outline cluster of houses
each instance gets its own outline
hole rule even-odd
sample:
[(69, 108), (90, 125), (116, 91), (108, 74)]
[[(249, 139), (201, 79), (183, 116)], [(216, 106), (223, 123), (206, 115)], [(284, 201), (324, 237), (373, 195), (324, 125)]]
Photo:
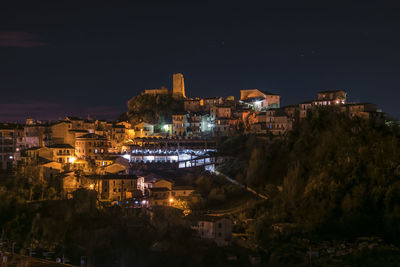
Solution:
[[(42, 122), (28, 118), (25, 124), (0, 123), (0, 169), (11, 169), (17, 167), (37, 167), (41, 179), (67, 172), (78, 173), (81, 177), (137, 174), (132, 167), (132, 163), (149, 162), (181, 162), (185, 159), (184, 167), (196, 164), (202, 160), (203, 164), (211, 162), (211, 158), (205, 158), (205, 153), (212, 148), (216, 149), (216, 143), (219, 137), (232, 135), (236, 133), (247, 133), (283, 135), (292, 129), (294, 124), (307, 117), (308, 112), (314, 108), (322, 106), (333, 106), (351, 117), (358, 117), (383, 121), (383, 113), (378, 111), (373, 103), (348, 103), (345, 90), (319, 92), (316, 99), (296, 105), (281, 107), (279, 95), (266, 92), (256, 89), (241, 90), (239, 101), (233, 97), (195, 98), (186, 98), (183, 75), (176, 72), (173, 76), (173, 91), (166, 88), (144, 90), (142, 94), (158, 95), (163, 94), (170, 94), (184, 103), (184, 112), (172, 114), (170, 120), (161, 125), (154, 125), (144, 122), (133, 125), (127, 121), (108, 122), (103, 120), (83, 119), (75, 117), (67, 117), (56, 122)], [(101, 185), (103, 191), (110, 187), (104, 185), (130, 182), (116, 179), (115, 181), (108, 181)], [(169, 191), (162, 194), (170, 196), (174, 193), (170, 186)], [(194, 157), (202, 158), (197, 162), (188, 162)], [(108, 198), (113, 199), (119, 194), (108, 194)], [(157, 197), (162, 193), (153, 192)], [(165, 202), (160, 200), (155, 203)]]
[[(171, 116), (163, 125), (153, 125), (147, 122), (143, 122), (133, 125), (127, 121), (107, 122), (109, 121), (70, 117), (54, 122), (41, 122), (28, 117), (25, 124), (0, 123), (0, 170), (10, 170), (17, 168), (36, 171), (38, 178), (48, 180), (57, 177), (62, 179), (63, 195), (68, 198), (72, 196), (73, 192), (80, 188), (96, 190), (100, 199), (114, 201), (132, 200), (136, 206), (145, 207), (164, 206), (184, 208), (183, 202), (197, 197), (193, 187), (176, 184), (174, 180), (139, 171), (136, 164), (159, 163), (175, 163), (183, 167), (212, 164), (214, 160), (206, 154), (217, 147), (218, 138), (241, 133), (270, 134), (278, 136), (285, 135), (297, 123), (307, 117), (310, 110), (323, 106), (333, 106), (350, 117), (358, 117), (384, 122), (384, 115), (371, 103), (350, 103), (347, 99), (347, 93), (343, 90), (318, 92), (317, 99), (295, 105), (281, 107), (279, 95), (255, 89), (241, 90), (239, 101), (233, 97), (193, 98), (186, 98), (183, 75), (176, 72), (173, 76), (173, 91), (166, 88), (144, 90), (142, 94), (158, 95), (163, 94), (170, 94), (184, 103), (184, 111)], [(209, 218), (197, 222), (194, 227), (202, 238), (212, 238), (222, 245), (230, 242), (232, 225), (229, 219)]]
[[(348, 102), (346, 90), (324, 91), (319, 92), (316, 99), (298, 104), (281, 107), (280, 102), (280, 95), (275, 94), (257, 89), (248, 89), (240, 91), (240, 99), (236, 100), (233, 96), (225, 97), (197, 98), (186, 98), (183, 77), (179, 72), (173, 75), (173, 90), (171, 91), (165, 88), (145, 90), (143, 94), (159, 95), (166, 94), (170, 94), (175, 98), (183, 100), (184, 104), (184, 111), (174, 115), (163, 125), (163, 129), (171, 136), (194, 138), (203, 138), (223, 136), (229, 136), (236, 133), (254, 133), (265, 134), (270, 133), (274, 135), (283, 135), (292, 129), (294, 124), (307, 117), (308, 111), (320, 106), (333, 106), (350, 117), (361, 117), (367, 119), (372, 119), (382, 123), (384, 119), (384, 114), (378, 110), (375, 104), (369, 103), (360, 103)], [(150, 136), (154, 135), (154, 125), (146, 124), (139, 127), (145, 126), (142, 137)]]

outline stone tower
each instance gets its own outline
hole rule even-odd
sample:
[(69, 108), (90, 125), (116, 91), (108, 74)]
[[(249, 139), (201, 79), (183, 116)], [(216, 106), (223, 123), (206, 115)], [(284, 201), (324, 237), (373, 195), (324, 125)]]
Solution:
[(173, 97), (176, 98), (186, 98), (185, 92), (184, 79), (183, 74), (179, 73), (174, 73), (173, 76)]

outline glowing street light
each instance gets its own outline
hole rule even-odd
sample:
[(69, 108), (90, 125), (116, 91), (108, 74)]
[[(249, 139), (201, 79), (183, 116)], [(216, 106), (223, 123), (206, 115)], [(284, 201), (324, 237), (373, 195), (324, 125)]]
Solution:
[(169, 126), (168, 125), (164, 125), (163, 128), (166, 132), (167, 131), (169, 130)]

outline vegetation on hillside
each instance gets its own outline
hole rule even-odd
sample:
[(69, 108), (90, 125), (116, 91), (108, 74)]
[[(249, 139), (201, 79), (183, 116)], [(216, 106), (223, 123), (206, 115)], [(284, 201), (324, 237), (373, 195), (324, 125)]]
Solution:
[(285, 138), (262, 138), (254, 136), (238, 136), (227, 140), (220, 146), (220, 152), (229, 159), (219, 168), (226, 174), (269, 195), (270, 199), (262, 206), (256, 208), (252, 215), (257, 220), (249, 231), (260, 246), (271, 247), (271, 239), (275, 239), (271, 225), (278, 223), (287, 223), (293, 226), (296, 232), (302, 236), (322, 238), (353, 238), (358, 236), (373, 235), (384, 237), (387, 241), (397, 243), (400, 239), (400, 166), (400, 133), (398, 129), (375, 124), (370, 121), (356, 118), (352, 119), (330, 109), (318, 109), (302, 122)]
[(171, 94), (159, 95), (156, 96), (147, 94), (142, 94), (133, 97), (129, 100), (127, 104), (128, 108), (127, 115), (131, 123), (134, 125), (141, 122), (145, 122), (153, 124), (162, 124), (168, 119), (170, 120), (171, 115), (177, 112), (183, 111), (183, 101), (178, 99), (174, 99)]
[[(52, 252), (53, 257), (67, 257), (72, 264), (79, 264), (81, 256), (85, 256), (90, 264), (97, 266), (186, 266), (190, 265), (197, 266), (224, 265), (226, 260), (222, 249), (218, 248), (213, 243), (201, 241), (190, 227), (190, 222), (183, 220), (181, 211), (171, 208), (154, 208), (153, 216), (149, 216), (148, 211), (137, 209), (128, 209), (118, 206), (106, 206), (97, 200), (96, 191), (81, 189), (75, 192), (73, 199), (57, 199), (53, 200), (29, 201), (29, 187), (24, 188), (23, 184), (11, 182), (14, 177), (10, 177), (10, 183), (6, 184), (7, 191), (0, 191), (0, 219), (1, 239), (4, 244), (15, 244), (15, 253), (28, 254), (29, 249), (34, 252), (36, 257), (41, 257), (43, 252)], [(44, 193), (48, 189), (43, 188)]]

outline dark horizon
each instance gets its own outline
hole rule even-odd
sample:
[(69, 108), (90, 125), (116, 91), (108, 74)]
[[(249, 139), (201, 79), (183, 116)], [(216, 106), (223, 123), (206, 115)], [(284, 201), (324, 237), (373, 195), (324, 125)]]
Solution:
[(347, 91), (350, 101), (371, 102), (391, 116), (400, 117), (396, 99), (400, 97), (399, 54), (400, 37), (397, 32), (400, 21), (396, 12), (398, 5), (395, 1), (372, 4), (368, 3), (356, 4), (338, 1), (329, 3), (300, 3), (296, 2), (235, 4), (227, 2), (207, 4), (151, 2), (138, 4), (120, 1), (109, 4), (96, 2), (96, 6), (75, 1), (54, 2), (50, 1), (25, 1), (17, 4), (8, 2), (0, 12), (0, 121), (24, 121), (27, 116), (41, 120), (64, 118), (67, 114), (85, 118), (89, 115), (103, 119), (113, 119), (126, 110), (126, 102), (143, 90), (163, 86), (172, 87), (172, 72), (182, 72), (185, 78), (187, 97), (227, 96), (233, 95), (237, 98), (241, 89), (257, 88), (280, 94), (282, 106), (313, 99), (318, 91), (343, 89)]

